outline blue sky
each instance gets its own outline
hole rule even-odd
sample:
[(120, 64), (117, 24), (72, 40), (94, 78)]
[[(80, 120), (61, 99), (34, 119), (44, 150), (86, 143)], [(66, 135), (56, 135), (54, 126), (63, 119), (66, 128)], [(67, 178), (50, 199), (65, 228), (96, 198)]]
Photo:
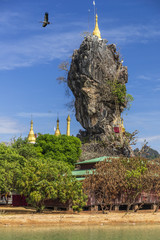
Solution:
[[(58, 65), (63, 61), (68, 59), (72, 54), (74, 49), (78, 49), (83, 39), (83, 33), (88, 31), (88, 11), (90, 8), (89, 29), (92, 32), (94, 28), (94, 20), (93, 1), (89, 0), (74, 1), (70, 0), (66, 1), (62, 0), (57, 1), (53, 0), (28, 0), (24, 1), (20, 0), (0, 0), (0, 79), (1, 83), (0, 106), (0, 141), (9, 141), (11, 138), (20, 136), (24, 137), (28, 135), (30, 127), (31, 113), (34, 123), (34, 131), (36, 132), (53, 134), (56, 123), (57, 113), (59, 116), (61, 133), (66, 133), (66, 118), (69, 113), (71, 116), (71, 134), (76, 135), (81, 127), (79, 123), (75, 120), (74, 114), (67, 109), (66, 104), (71, 100), (65, 94), (65, 89), (63, 85), (58, 84), (56, 78), (63, 74), (58, 70)], [(160, 0), (96, 0), (96, 6), (99, 18), (99, 26), (102, 38), (107, 39), (109, 44), (115, 42), (124, 60), (123, 65), (127, 66), (129, 75), (127, 90), (135, 98), (131, 110), (123, 114), (124, 119), (124, 123), (126, 130), (132, 132), (137, 129), (139, 132), (137, 146), (141, 146), (145, 138), (148, 141), (150, 146), (160, 152), (160, 63), (159, 59), (160, 53)], [(49, 12), (49, 17), (52, 24), (43, 29), (39, 21), (43, 21), (43, 16), (46, 11)]]

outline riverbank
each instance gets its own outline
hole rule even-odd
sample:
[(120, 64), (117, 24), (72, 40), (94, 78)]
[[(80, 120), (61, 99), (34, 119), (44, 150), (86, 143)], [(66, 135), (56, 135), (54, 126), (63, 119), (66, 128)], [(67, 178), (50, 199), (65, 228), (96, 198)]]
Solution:
[[(160, 212), (154, 213), (151, 211), (140, 211), (136, 213), (130, 212), (126, 214), (125, 212), (112, 212), (108, 214), (95, 213), (91, 212), (72, 213), (68, 213), (64, 212), (63, 213), (53, 212), (48, 212), (40, 214), (36, 214), (32, 209), (27, 209), (19, 208), (15, 209), (11, 208), (11, 209), (7, 208), (8, 212), (3, 208), (0, 208), (0, 226), (43, 226), (47, 225), (48, 226), (61, 225), (65, 226), (76, 225), (92, 225), (127, 224), (160, 224)], [(13, 209), (15, 211), (9, 211)], [(20, 213), (16, 213), (17, 210)]]

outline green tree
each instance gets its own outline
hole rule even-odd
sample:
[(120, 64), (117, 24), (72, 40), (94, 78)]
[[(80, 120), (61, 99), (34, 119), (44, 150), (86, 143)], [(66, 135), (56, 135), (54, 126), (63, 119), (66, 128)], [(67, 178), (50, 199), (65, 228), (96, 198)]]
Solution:
[(113, 158), (102, 161), (97, 164), (96, 165), (96, 169), (92, 174), (87, 176), (84, 182), (84, 187), (85, 191), (88, 196), (92, 196), (95, 200), (95, 205), (100, 205), (103, 213), (109, 208), (111, 210), (116, 201), (121, 195), (121, 194), (124, 190), (124, 185), (125, 180), (124, 176), (125, 172), (125, 168), (121, 161), (120, 162), (118, 158)]
[(10, 194), (10, 193), (14, 188), (14, 183), (13, 185), (14, 179), (14, 174), (16, 166), (15, 163), (11, 162), (13, 163), (6, 162), (8, 161), (3, 161), (3, 166), (1, 163), (0, 166), (0, 193), (4, 195), (6, 202), (8, 202), (8, 197)]
[(14, 162), (12, 163), (22, 163), (22, 165), (25, 160), (25, 158), (18, 153), (18, 151), (10, 146), (7, 146), (3, 144), (0, 144), (0, 163), (3, 167), (3, 164), (5, 161), (10, 163)]
[(130, 209), (131, 205), (134, 205), (138, 196), (144, 191), (144, 192), (148, 193), (150, 190), (147, 177), (148, 168), (147, 167), (147, 160), (141, 157), (133, 157), (129, 159), (127, 158), (120, 158), (125, 168), (125, 173), (124, 178), (125, 176), (125, 182), (123, 195), (125, 200), (125, 203), (127, 203), (127, 211)]
[(57, 136), (52, 135), (48, 134), (43, 134), (45, 135), (39, 135), (36, 141), (35, 148), (41, 149), (42, 151), (43, 156), (46, 158), (51, 158), (52, 160), (61, 161), (65, 162), (69, 164), (74, 165), (77, 161), (80, 156), (81, 152), (81, 142), (77, 137), (71, 136), (62, 135), (57, 137)]
[[(61, 161), (57, 161), (50, 158), (46, 154), (45, 159), (39, 150), (39, 149), (44, 150), (40, 147), (29, 144), (25, 138), (25, 141), (20, 138), (13, 142), (13, 146), (5, 146), (4, 144), (0, 144), (0, 193), (6, 196), (13, 190), (17, 192), (22, 195), (26, 196), (28, 203), (35, 207), (38, 211), (42, 211), (45, 206), (45, 200), (50, 199), (60, 199), (61, 202), (69, 202), (70, 206), (74, 209), (79, 211), (85, 202), (85, 196), (82, 190), (82, 184), (77, 181), (71, 174), (70, 166), (67, 162)], [(75, 140), (71, 138), (70, 140)], [(68, 147), (65, 145), (66, 149)]]
[(13, 149), (9, 146), (8, 147), (3, 144), (0, 144), (0, 193), (5, 195), (6, 201), (7, 203), (8, 201), (8, 196), (9, 196), (11, 191), (14, 190), (15, 190), (16, 177), (16, 173), (19, 169), (20, 167), (20, 163), (23, 164), (25, 159), (21, 156)]
[(64, 202), (67, 200), (69, 204), (69, 207), (72, 207), (73, 210), (78, 212), (82, 210), (82, 207), (86, 205), (87, 196), (85, 194), (83, 188), (83, 183), (76, 180), (77, 179), (70, 174), (67, 176), (63, 177), (63, 178), (59, 184), (59, 189), (63, 189), (64, 190), (60, 192), (61, 201)]
[(129, 110), (130, 110), (133, 100), (134, 102), (134, 98), (131, 94), (127, 94), (126, 92), (126, 100), (127, 104), (126, 109)]
[(28, 142), (28, 138), (21, 139), (23, 138), (19, 137), (18, 139), (14, 139), (12, 144), (12, 148), (15, 149), (20, 156), (22, 156), (27, 159), (32, 158), (39, 158), (43, 156), (41, 152), (42, 152), (42, 149), (39, 147), (37, 147), (35, 148), (34, 144), (32, 144)]
[(144, 191), (146, 193), (150, 193), (151, 189), (151, 182), (148, 176), (148, 169), (147, 160), (139, 157), (127, 158), (122, 157), (120, 158), (112, 158), (106, 161), (100, 162), (96, 165), (96, 169), (92, 174), (88, 176), (84, 182), (84, 188), (88, 195), (94, 195), (96, 205), (100, 205), (103, 211), (110, 205), (110, 210), (114, 204), (120, 204), (124, 203), (127, 204), (127, 211), (130, 209), (131, 205), (134, 205), (138, 196)]
[(157, 206), (154, 210), (155, 212), (158, 211), (160, 204), (160, 158), (155, 159), (150, 161), (148, 161), (148, 169), (147, 182), (150, 184), (148, 184), (150, 187), (150, 193), (154, 193), (154, 197), (156, 197), (156, 199), (154, 200)]
[[(72, 204), (73, 208), (77, 206), (80, 208), (78, 204), (78, 196), (81, 200), (81, 205), (83, 205), (84, 194), (81, 190), (82, 188), (72, 176), (70, 169), (66, 163), (62, 162), (51, 161), (50, 159), (28, 159), (25, 163), (22, 169), (18, 173), (16, 187), (19, 193), (27, 197), (27, 202), (37, 209), (37, 212), (41, 212), (45, 206), (45, 200), (52, 199), (58, 199), (62, 202), (66, 202), (68, 199)], [(76, 186), (77, 193), (73, 191), (75, 187)], [(79, 196), (76, 195), (81, 192)]]

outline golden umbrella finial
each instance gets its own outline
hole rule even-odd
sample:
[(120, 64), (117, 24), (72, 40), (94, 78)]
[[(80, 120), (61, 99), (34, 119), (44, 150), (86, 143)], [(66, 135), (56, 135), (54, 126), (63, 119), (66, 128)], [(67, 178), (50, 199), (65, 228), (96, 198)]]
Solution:
[(99, 39), (101, 39), (101, 36), (100, 31), (98, 25), (98, 16), (96, 13), (96, 21), (94, 31), (93, 30), (93, 35), (98, 36)]

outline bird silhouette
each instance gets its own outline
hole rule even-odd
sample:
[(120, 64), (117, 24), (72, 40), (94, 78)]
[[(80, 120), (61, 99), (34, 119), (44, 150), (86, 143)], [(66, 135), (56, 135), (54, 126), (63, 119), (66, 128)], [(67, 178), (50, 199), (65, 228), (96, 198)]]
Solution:
[(48, 21), (48, 13), (46, 12), (44, 17), (44, 21), (41, 21), (41, 23), (43, 23), (42, 27), (45, 27), (49, 24), (51, 23)]

